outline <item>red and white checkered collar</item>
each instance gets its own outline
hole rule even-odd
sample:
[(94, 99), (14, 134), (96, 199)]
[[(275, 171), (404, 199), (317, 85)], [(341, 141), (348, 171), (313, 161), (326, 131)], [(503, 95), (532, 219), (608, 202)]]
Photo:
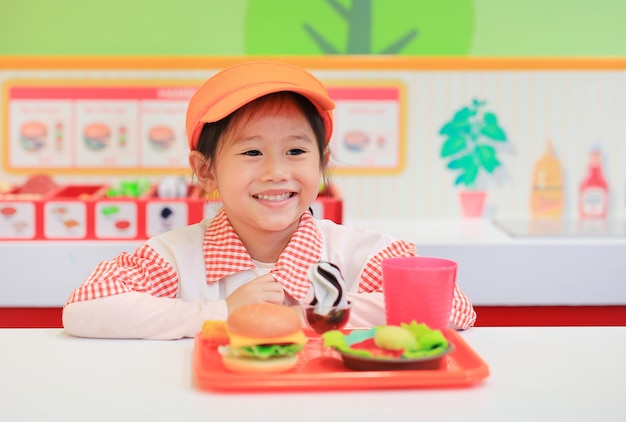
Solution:
[[(296, 231), (279, 257), (274, 267), (270, 272), (278, 282), (280, 282), (287, 293), (297, 300), (301, 300), (305, 297), (310, 285), (307, 275), (309, 267), (321, 259), (322, 247), (322, 236), (318, 229), (314, 219), (310, 213), (306, 212), (302, 216)], [(255, 268), (253, 261), (227, 217), (224, 210), (220, 210), (207, 228), (204, 239), (204, 255), (207, 283), (213, 283), (218, 281), (222, 278), (237, 272)]]

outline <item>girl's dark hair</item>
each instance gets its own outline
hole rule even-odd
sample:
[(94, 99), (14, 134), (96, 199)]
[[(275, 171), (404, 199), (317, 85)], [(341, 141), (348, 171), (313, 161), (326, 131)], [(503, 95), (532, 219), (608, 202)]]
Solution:
[(328, 155), (326, 153), (325, 142), (326, 134), (323, 122), (319, 113), (313, 104), (305, 96), (289, 91), (282, 91), (284, 92), (271, 93), (254, 100), (217, 122), (207, 123), (203, 126), (196, 149), (205, 156), (208, 161), (213, 162), (218, 150), (222, 137), (227, 131), (231, 129), (231, 124), (233, 120), (238, 121), (241, 114), (246, 110), (251, 110), (253, 114), (267, 103), (276, 101), (280, 107), (287, 101), (293, 101), (302, 112), (308, 121), (314, 133), (317, 144), (324, 181), (328, 186), (328, 176), (326, 171)]

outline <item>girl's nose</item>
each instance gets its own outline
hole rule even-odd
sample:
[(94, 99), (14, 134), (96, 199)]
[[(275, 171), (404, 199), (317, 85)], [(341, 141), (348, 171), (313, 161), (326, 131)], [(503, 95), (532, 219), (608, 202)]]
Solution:
[(288, 179), (290, 173), (288, 164), (283, 157), (277, 157), (270, 154), (265, 156), (263, 166), (262, 177), (264, 180), (275, 181), (280, 181)]

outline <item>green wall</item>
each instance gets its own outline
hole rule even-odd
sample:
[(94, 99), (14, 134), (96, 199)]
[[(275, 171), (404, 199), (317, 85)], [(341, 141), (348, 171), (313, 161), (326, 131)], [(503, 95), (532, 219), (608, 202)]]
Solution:
[(174, 1), (138, 0), (0, 0), (0, 55), (221, 55), (376, 54), (486, 56), (626, 56), (626, 26), (623, 22), (626, 11), (626, 0), (356, 0), (356, 9), (351, 0), (227, 0), (178, 0)]

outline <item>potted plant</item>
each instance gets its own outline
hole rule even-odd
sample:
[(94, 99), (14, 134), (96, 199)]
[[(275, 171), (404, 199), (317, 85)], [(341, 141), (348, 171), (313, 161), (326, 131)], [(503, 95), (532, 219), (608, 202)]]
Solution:
[(464, 216), (469, 217), (478, 217), (482, 215), (486, 193), (479, 181), (482, 175), (491, 175), (503, 163), (498, 159), (497, 146), (507, 142), (506, 134), (499, 124), (496, 115), (492, 112), (483, 110), (487, 102), (474, 99), (471, 104), (456, 111), (452, 119), (444, 124), (438, 133), (446, 138), (440, 152), (441, 158), (447, 159), (447, 168), (458, 173), (453, 185), (464, 187), (459, 193)]

